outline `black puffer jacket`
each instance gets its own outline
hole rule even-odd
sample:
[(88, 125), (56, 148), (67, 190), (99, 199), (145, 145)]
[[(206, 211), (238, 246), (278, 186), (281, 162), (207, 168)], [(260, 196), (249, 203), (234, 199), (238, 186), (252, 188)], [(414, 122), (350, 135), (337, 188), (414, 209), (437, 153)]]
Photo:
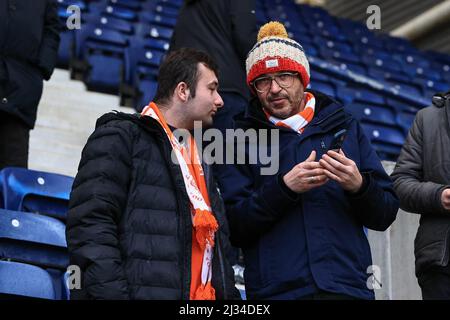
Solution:
[(442, 205), (441, 198), (443, 190), (450, 187), (450, 107), (439, 108), (432, 106), (418, 111), (412, 127), (398, 159), (395, 169), (391, 176), (394, 182), (394, 188), (400, 199), (400, 207), (407, 211), (421, 214), (420, 224), (415, 241), (416, 275), (420, 276), (428, 268), (434, 266), (445, 266), (449, 263), (450, 239), (450, 211), (445, 210)]
[[(71, 263), (80, 266), (82, 273), (82, 288), (71, 292), (71, 299), (189, 299), (192, 227), (189, 203), (180, 168), (171, 161), (171, 145), (161, 127), (153, 118), (119, 113), (108, 113), (97, 121), (96, 129), (89, 139), (83, 151), (78, 173), (74, 182), (70, 200), (66, 233)], [(217, 299), (228, 299), (239, 298), (239, 294), (234, 285), (234, 273), (226, 257), (229, 248), (228, 229), (223, 205), (212, 178), (211, 171), (205, 165), (204, 170), (212, 207), (221, 228), (217, 232), (213, 263), (213, 282)]]

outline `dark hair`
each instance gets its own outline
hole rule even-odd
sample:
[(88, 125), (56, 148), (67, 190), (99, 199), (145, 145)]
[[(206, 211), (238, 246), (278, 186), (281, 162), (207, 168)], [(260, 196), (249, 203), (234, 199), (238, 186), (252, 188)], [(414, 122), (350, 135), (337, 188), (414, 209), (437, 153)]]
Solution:
[(154, 98), (154, 102), (163, 104), (169, 102), (177, 85), (181, 82), (185, 82), (190, 90), (192, 98), (194, 98), (198, 80), (198, 64), (201, 63), (214, 72), (218, 77), (218, 67), (217, 65), (208, 54), (193, 48), (182, 48), (169, 53), (160, 66), (158, 77), (158, 85), (156, 94)]

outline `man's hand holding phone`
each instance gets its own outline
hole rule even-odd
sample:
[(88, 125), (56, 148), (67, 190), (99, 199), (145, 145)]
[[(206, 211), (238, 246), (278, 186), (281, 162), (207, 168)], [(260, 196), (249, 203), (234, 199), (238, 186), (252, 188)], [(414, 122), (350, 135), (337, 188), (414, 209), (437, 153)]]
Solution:
[(355, 193), (359, 191), (362, 185), (363, 181), (362, 175), (360, 174), (359, 170), (354, 161), (346, 157), (341, 148), (339, 152), (331, 151), (326, 152), (319, 161), (320, 164), (324, 170), (324, 174), (330, 179), (337, 181), (341, 185), (343, 189), (352, 193)]

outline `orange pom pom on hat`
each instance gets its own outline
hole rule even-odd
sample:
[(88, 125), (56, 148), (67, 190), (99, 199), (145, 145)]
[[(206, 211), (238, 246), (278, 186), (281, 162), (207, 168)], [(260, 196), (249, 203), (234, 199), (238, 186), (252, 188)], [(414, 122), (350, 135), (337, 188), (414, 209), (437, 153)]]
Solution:
[(298, 72), (301, 78), (302, 83), (305, 88), (309, 84), (310, 78), (310, 73), (309, 64), (302, 46), (295, 41), (289, 38), (285, 28), (280, 22), (269, 22), (261, 27), (258, 34), (257, 42), (250, 51), (246, 60), (247, 82), (248, 86), (253, 90), (251, 83), (255, 79), (264, 74), (283, 71), (289, 71)]

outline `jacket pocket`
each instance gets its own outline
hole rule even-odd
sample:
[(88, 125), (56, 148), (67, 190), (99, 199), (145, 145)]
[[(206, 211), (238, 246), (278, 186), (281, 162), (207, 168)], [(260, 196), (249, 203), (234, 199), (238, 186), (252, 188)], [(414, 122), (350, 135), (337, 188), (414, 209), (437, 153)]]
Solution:
[(444, 219), (431, 217), (429, 218), (422, 218), (415, 240), (416, 274), (419, 274), (430, 267), (437, 266), (445, 266), (449, 263), (450, 219)]

